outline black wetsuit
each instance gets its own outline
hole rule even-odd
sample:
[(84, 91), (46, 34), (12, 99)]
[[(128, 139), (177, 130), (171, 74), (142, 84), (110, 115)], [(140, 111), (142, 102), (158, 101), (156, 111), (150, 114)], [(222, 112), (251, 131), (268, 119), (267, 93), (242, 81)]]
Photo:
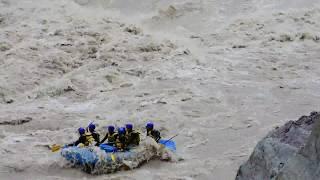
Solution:
[(99, 133), (98, 133), (94, 131), (95, 132), (91, 132), (92, 137), (93, 137), (96, 142), (95, 146), (99, 146), (100, 142), (100, 137)]
[(153, 138), (156, 142), (159, 142), (160, 138), (161, 140), (160, 132), (157, 130), (151, 129), (153, 130), (147, 130), (147, 136), (149, 136)]
[(81, 135), (78, 140), (73, 143), (66, 145), (69, 146), (76, 146), (81, 143), (83, 144), (87, 144), (86, 143), (87, 140), (85, 135)]
[(103, 139), (101, 140), (100, 144), (104, 143), (104, 141), (108, 139), (108, 144), (112, 145), (116, 145), (115, 144), (118, 134), (115, 132), (111, 133), (113, 134), (107, 133)]
[(124, 134), (122, 135), (118, 135), (116, 141), (116, 147), (120, 150), (127, 150), (127, 142), (126, 135)]
[(127, 141), (127, 145), (129, 146), (132, 145), (130, 146), (134, 145), (132, 146), (136, 145), (139, 145), (140, 141), (140, 134), (137, 132), (133, 130), (127, 130), (126, 137)]

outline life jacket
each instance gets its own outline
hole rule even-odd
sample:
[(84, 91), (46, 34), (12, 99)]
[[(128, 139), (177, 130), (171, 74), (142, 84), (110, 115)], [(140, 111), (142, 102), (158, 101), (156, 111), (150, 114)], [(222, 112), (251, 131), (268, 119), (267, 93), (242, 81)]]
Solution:
[(150, 131), (147, 131), (147, 136), (148, 136), (152, 137), (157, 143), (161, 138), (160, 133), (158, 130), (154, 130), (154, 129)]
[(128, 145), (139, 145), (140, 141), (140, 133), (133, 130), (130, 132), (126, 132), (126, 137)]
[(86, 139), (84, 145), (87, 146), (88, 146), (94, 143), (95, 141), (95, 140), (90, 132), (86, 132), (84, 136), (86, 137)]
[(124, 135), (120, 136), (118, 135), (116, 139), (115, 144), (118, 149), (123, 150), (125, 149), (126, 145), (127, 141), (126, 143), (127, 139), (126, 141), (126, 136)]
[(100, 143), (100, 137), (99, 133), (98, 133), (95, 131), (91, 133), (92, 135), (92, 136), (97, 143)]
[(108, 137), (107, 140), (108, 138), (108, 143), (115, 143), (118, 135), (115, 131), (113, 134), (108, 133)]

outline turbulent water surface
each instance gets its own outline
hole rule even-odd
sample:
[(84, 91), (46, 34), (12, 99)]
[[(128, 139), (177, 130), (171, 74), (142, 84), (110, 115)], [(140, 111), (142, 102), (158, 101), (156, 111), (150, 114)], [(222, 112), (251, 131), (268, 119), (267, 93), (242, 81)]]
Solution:
[[(234, 179), (239, 165), (246, 160), (258, 140), (271, 129), (281, 124), (283, 120), (295, 119), (301, 115), (319, 109), (320, 61), (320, 9), (318, 0), (163, 0), (41, 0), (0, 0), (0, 179), (141, 179), (205, 179), (228, 180)], [(46, 146), (54, 143), (63, 144), (77, 139), (76, 129), (93, 121), (99, 125), (98, 130), (104, 134), (103, 126), (110, 124), (121, 125), (128, 121), (134, 123), (137, 128), (142, 130), (147, 120), (152, 120), (165, 138), (180, 133), (176, 140), (179, 154), (184, 160), (175, 163), (152, 161), (138, 169), (109, 175), (89, 176), (80, 171), (65, 167), (59, 153), (51, 153)]]

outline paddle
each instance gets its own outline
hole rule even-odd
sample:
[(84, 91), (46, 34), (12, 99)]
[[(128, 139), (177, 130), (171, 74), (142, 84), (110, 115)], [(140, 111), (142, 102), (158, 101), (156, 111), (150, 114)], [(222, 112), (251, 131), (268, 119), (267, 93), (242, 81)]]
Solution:
[(169, 139), (164, 142), (163, 145), (164, 145), (171, 140), (179, 135), (179, 133), (175, 135)]
[(160, 144), (159, 142), (159, 144), (161, 148), (165, 148), (166, 147), (165, 144), (174, 138), (179, 135), (179, 133), (175, 135), (170, 138), (163, 143)]
[(114, 153), (115, 152), (112, 152), (111, 157), (112, 161), (115, 162), (116, 162), (116, 157)]
[(51, 149), (52, 152), (56, 152), (60, 150), (62, 147), (61, 145), (53, 144), (50, 149)]

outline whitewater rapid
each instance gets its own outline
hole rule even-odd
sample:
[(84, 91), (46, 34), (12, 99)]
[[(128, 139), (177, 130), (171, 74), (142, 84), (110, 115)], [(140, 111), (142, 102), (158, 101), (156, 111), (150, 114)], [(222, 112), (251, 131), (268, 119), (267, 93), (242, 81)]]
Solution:
[[(286, 120), (294, 119), (319, 108), (320, 26), (320, 11), (318, 0), (271, 1), (261, 0), (175, 0), (152, 0), (148, 1), (136, 0), (56, 0), (52, 1), (20, 0), (1, 0), (0, 5), (0, 154), (0, 179), (180, 179), (234, 179), (238, 168), (248, 157), (256, 143), (271, 129), (281, 124)], [(151, 119), (166, 138), (178, 133), (176, 139), (178, 154), (185, 160), (174, 163), (151, 161), (138, 169), (109, 175), (89, 176), (76, 169), (66, 168), (60, 155), (49, 151), (46, 145), (69, 143), (77, 138), (76, 129), (93, 121), (98, 124), (98, 132), (105, 133), (104, 126), (111, 124), (118, 126), (131, 121), (139, 130), (143, 131), (145, 123)], [(21, 124), (12, 124), (26, 120)]]

